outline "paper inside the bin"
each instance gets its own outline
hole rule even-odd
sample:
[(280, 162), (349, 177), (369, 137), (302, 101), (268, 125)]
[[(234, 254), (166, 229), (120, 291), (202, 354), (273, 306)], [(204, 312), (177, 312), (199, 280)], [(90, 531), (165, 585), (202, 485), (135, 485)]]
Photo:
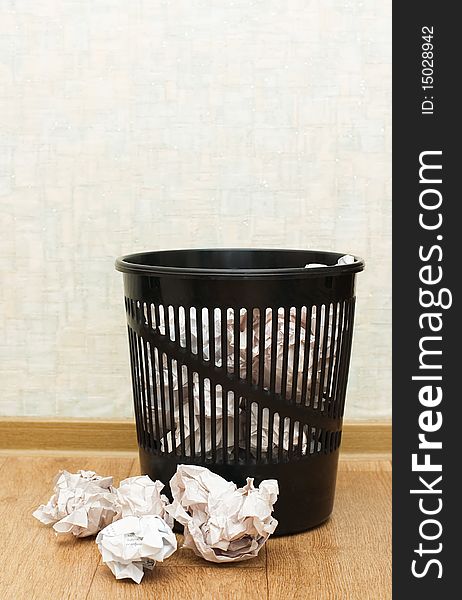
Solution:
[[(285, 380), (286, 394), (291, 394), (294, 386), (297, 397), (301, 395), (302, 381), (301, 365), (307, 364), (306, 393), (310, 398), (312, 387), (314, 397), (319, 395), (322, 404), (328, 383), (325, 377), (323, 393), (319, 394), (322, 364), (326, 371), (335, 355), (331, 353), (331, 345), (338, 340), (332, 334), (332, 318), (323, 306), (319, 310), (315, 305), (309, 314), (305, 306), (300, 310), (300, 334), (296, 337), (296, 312), (294, 307), (289, 312), (280, 307), (277, 312), (268, 311), (262, 317), (258, 312), (249, 319), (245, 310), (238, 315), (240, 336), (239, 368), (241, 377), (246, 379), (247, 327), (252, 327), (252, 383), (257, 385), (259, 377), (260, 347), (264, 352), (263, 373), (264, 388), (269, 390), (272, 352), (276, 352), (275, 369), (275, 389), (280, 389), (283, 378), (285, 318), (289, 321), (288, 327), (289, 339), (287, 350), (287, 372)], [(173, 436), (170, 415), (170, 404), (166, 402), (165, 426), (160, 428), (168, 432), (161, 438), (161, 450), (168, 453), (181, 446), (180, 413), (184, 415), (183, 433), (186, 454), (191, 454), (193, 440), (196, 454), (201, 451), (200, 413), (204, 413), (205, 453), (212, 451), (212, 420), (215, 420), (215, 447), (222, 451), (234, 452), (235, 442), (234, 437), (235, 433), (234, 418), (236, 407), (233, 391), (224, 394), (221, 387), (212, 387), (208, 378), (203, 381), (203, 407), (201, 408), (199, 377), (194, 373), (192, 387), (188, 386), (187, 372), (182, 375), (181, 397), (179, 391), (178, 364), (172, 364), (174, 423)], [(299, 447), (302, 456), (309, 452), (314, 442), (310, 441), (311, 431), (303, 430), (295, 422), (291, 439), (290, 422), (279, 424), (279, 415), (275, 415), (272, 421), (272, 446), (288, 451), (291, 445)], [(236, 413), (239, 417), (238, 437), (238, 448), (246, 448), (246, 420), (250, 413), (251, 451), (255, 452), (258, 445), (258, 407), (252, 403), (250, 411), (245, 410), (245, 399), (239, 399)], [(229, 372), (234, 371), (234, 313), (227, 311), (227, 363)], [(157, 412), (157, 418), (161, 421), (160, 399), (163, 393), (165, 398), (169, 398), (168, 370), (165, 364), (163, 376), (165, 389), (161, 390), (159, 373), (156, 374), (157, 389), (151, 391), (151, 397), (156, 398), (159, 405), (152, 410)], [(270, 423), (268, 412), (262, 414), (262, 448), (268, 448)], [(313, 372), (317, 321), (319, 321), (319, 341), (316, 372)], [(260, 343), (260, 318), (264, 318), (264, 341)], [(295, 358), (295, 347), (299, 345), (298, 367), (294, 368)], [(273, 319), (277, 319), (276, 335), (273, 348)], [(224, 429), (227, 430), (227, 443), (224, 449)], [(180, 332), (185, 328), (185, 322), (180, 320)], [(221, 364), (221, 355), (215, 364)], [(202, 338), (207, 339), (205, 329)], [(192, 400), (188, 397), (191, 389)], [(305, 353), (310, 355), (305, 361)]]
[(55, 479), (54, 493), (46, 505), (42, 505), (33, 513), (34, 517), (45, 524), (53, 524), (53, 529), (58, 533), (71, 533), (77, 537), (85, 537), (93, 535), (120, 516), (116, 503), (116, 499), (112, 485), (113, 481), (112, 477), (101, 477), (94, 472), (81, 470), (74, 474), (64, 470), (59, 473)]
[(166, 513), (165, 508), (169, 501), (165, 495), (161, 494), (164, 485), (160, 480), (152, 481), (148, 475), (136, 476), (122, 480), (115, 492), (122, 517), (132, 516), (155, 515), (159, 516), (165, 520), (171, 528), (173, 525), (173, 520), (168, 513)]
[[(251, 383), (260, 385), (260, 364), (263, 364), (263, 388), (269, 390), (273, 363), (275, 369), (274, 389), (287, 397), (295, 396), (295, 403), (310, 401), (316, 409), (324, 410), (324, 403), (330, 401), (329, 379), (325, 376), (321, 390), (321, 371), (328, 373), (332, 363), (336, 364), (338, 351), (337, 342), (338, 332), (332, 333), (333, 307), (313, 306), (308, 311), (306, 307), (301, 308), (299, 336), (296, 335), (297, 314), (295, 308), (248, 312), (244, 309), (223, 311), (204, 308), (200, 312), (192, 306), (187, 316), (184, 310), (179, 310), (176, 324), (173, 308), (159, 310), (156, 322), (152, 315), (148, 318), (147, 307), (143, 308), (147, 325), (150, 319), (161, 335), (167, 335), (179, 345), (185, 348), (187, 337), (191, 353), (202, 355), (205, 361), (210, 359), (214, 341), (215, 367), (225, 366), (228, 373), (235, 373), (238, 367), (240, 378), (247, 379), (248, 327), (252, 329), (251, 342)], [(239, 435), (236, 447), (246, 450), (247, 421), (250, 417), (250, 451), (257, 452), (259, 427), (257, 406), (252, 404), (249, 412), (244, 398), (240, 398), (236, 406), (233, 390), (224, 394), (221, 387), (212, 386), (207, 378), (200, 382), (197, 373), (192, 373), (173, 360), (170, 366), (166, 355), (154, 355), (155, 377), (149, 374), (149, 392), (145, 396), (151, 398), (154, 406), (149, 405), (145, 408), (152, 413), (152, 421), (158, 419), (161, 451), (170, 453), (184, 444), (184, 454), (210, 453), (214, 447), (223, 453), (234, 454), (236, 445), (235, 432)], [(277, 447), (287, 452), (292, 446), (302, 455), (314, 451), (317, 443), (311, 436), (313, 432), (306, 426), (302, 429), (298, 423), (291, 425), (289, 420), (279, 424), (279, 414), (271, 422), (266, 411), (261, 418), (262, 433), (261, 448), (268, 452)], [(287, 374), (283, 378), (284, 352), (284, 338), (286, 330), (286, 320), (288, 320), (289, 341), (287, 349)], [(337, 260), (337, 266), (355, 263), (353, 255), (344, 255)], [(302, 398), (303, 364), (307, 371), (304, 392), (306, 396)], [(260, 319), (264, 319), (264, 341), (260, 343)], [(239, 353), (235, 364), (236, 329), (239, 336)], [(314, 263), (305, 265), (306, 268), (325, 267), (329, 265)], [(272, 429), (272, 447), (268, 448), (269, 430)], [(273, 340), (273, 320), (277, 320), (276, 335)], [(199, 416), (203, 412), (204, 428), (202, 433)], [(215, 439), (212, 443), (212, 421), (214, 421)], [(161, 397), (165, 398), (164, 410), (161, 409)], [(298, 346), (298, 365), (294, 364)], [(263, 347), (264, 361), (259, 359)], [(280, 389), (284, 379), (285, 390)], [(140, 372), (140, 382), (145, 376)], [(239, 417), (239, 427), (234, 426)], [(227, 323), (220, 323), (224, 317)]]
[[(340, 257), (337, 262), (334, 266), (338, 266), (352, 264), (355, 262), (355, 258), (351, 255), (345, 255), (341, 257)], [(309, 268), (322, 267), (332, 266), (333, 265), (329, 265), (317, 263), (309, 263), (305, 265), (305, 268)]]
[(113, 523), (98, 533), (96, 542), (101, 553), (103, 562), (107, 565), (117, 579), (129, 578), (139, 584), (144, 576), (144, 568), (152, 569), (157, 561), (162, 561), (174, 553), (177, 547), (176, 537), (169, 526), (161, 517), (153, 515), (144, 515), (142, 516), (128, 516)]
[(184, 546), (190, 548), (198, 555), (211, 562), (236, 562), (256, 557), (260, 549), (277, 526), (277, 521), (271, 514), (279, 492), (277, 480), (264, 480), (257, 489), (253, 484), (253, 479), (248, 478), (246, 486), (238, 489), (235, 484), (226, 480), (203, 467), (188, 465), (179, 465), (170, 482), (173, 499), (172, 504), (167, 507), (167, 511), (184, 526)]

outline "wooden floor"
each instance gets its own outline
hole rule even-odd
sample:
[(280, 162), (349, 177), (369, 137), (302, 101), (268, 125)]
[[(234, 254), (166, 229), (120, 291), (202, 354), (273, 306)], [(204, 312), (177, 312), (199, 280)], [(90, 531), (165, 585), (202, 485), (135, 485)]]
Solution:
[(56, 538), (52, 530), (42, 525), (31, 516), (32, 511), (51, 496), (51, 479), (61, 468), (73, 471), (81, 468), (114, 475), (116, 484), (122, 478), (139, 473), (138, 460), (132, 457), (48, 456), (0, 455), (0, 599), (5, 600), (101, 600), (112, 599), (199, 600), (244, 599), (379, 600), (391, 598), (391, 463), (386, 460), (341, 459), (339, 470), (334, 514), (328, 523), (307, 533), (281, 538), (271, 538), (255, 560), (231, 565), (213, 565), (198, 558), (188, 549), (180, 549), (164, 563), (159, 563), (152, 572), (147, 572), (140, 585), (126, 581), (116, 581), (101, 560), (94, 538), (78, 540), (70, 536)]

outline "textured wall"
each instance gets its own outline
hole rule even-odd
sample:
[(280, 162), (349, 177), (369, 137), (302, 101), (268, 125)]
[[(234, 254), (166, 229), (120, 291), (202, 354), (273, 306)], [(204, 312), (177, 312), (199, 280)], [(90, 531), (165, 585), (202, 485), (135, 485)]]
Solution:
[(348, 401), (348, 417), (377, 418), (390, 415), (390, 294), (390, 187), (391, 3), (378, 0), (170, 0), (21, 0), (0, 1), (0, 248), (2, 279), (0, 290), (0, 414), (114, 417), (131, 415), (131, 398), (121, 276), (113, 270), (114, 256), (132, 251), (187, 246), (265, 246), (331, 249), (359, 254), (367, 259), (367, 270), (358, 277), (358, 314)]

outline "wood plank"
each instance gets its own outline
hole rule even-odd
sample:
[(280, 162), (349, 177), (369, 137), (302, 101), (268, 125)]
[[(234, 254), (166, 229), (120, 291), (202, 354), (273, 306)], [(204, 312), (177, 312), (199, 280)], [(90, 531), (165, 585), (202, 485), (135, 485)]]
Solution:
[(52, 479), (60, 469), (75, 471), (82, 468), (95, 470), (100, 474), (113, 474), (117, 480), (126, 476), (132, 468), (133, 459), (65, 458), (12, 457), (5, 462), (1, 472), (0, 503), (0, 521), (2, 525), (2, 548), (7, 550), (3, 555), (0, 582), (0, 597), (4, 600), (18, 600), (22, 599), (47, 600), (51, 598), (68, 599), (85, 598), (100, 560), (100, 555), (93, 538), (79, 540), (71, 536), (56, 537), (52, 529), (43, 525), (31, 516), (38, 505), (47, 501), (52, 493)]
[[(131, 420), (67, 419), (63, 420), (26, 418), (0, 418), (0, 447), (5, 450), (22, 449), (40, 450), (44, 451), (113, 452), (128, 453), (137, 451), (135, 423)], [(391, 455), (391, 422), (345, 422), (343, 428), (341, 449), (343, 454), (352, 454)]]
[(344, 423), (342, 431), (342, 437), (341, 448), (343, 453), (348, 454), (362, 454), (366, 452), (378, 454), (391, 454), (392, 448), (392, 427), (390, 421), (380, 422), (373, 422), (351, 421)]
[(107, 598), (114, 600), (146, 600), (150, 599), (161, 600), (178, 600), (182, 599), (193, 600), (264, 600), (267, 596), (266, 569), (235, 569), (225, 565), (209, 566), (205, 568), (182, 566), (181, 568), (166, 566), (161, 568), (155, 567), (152, 572), (147, 572), (140, 585), (129, 581), (116, 581), (110, 571), (104, 566), (99, 566), (97, 570), (88, 595), (87, 600), (99, 600)]
[(370, 460), (368, 455), (361, 454), (359, 455), (341, 455), (340, 457), (338, 469), (339, 472), (366, 471), (384, 471), (391, 472), (392, 468), (392, 464), (390, 460), (382, 459), (374, 460)]
[(139, 455), (137, 451), (125, 451), (119, 452), (113, 451), (85, 450), (57, 450), (17, 449), (4, 449), (0, 448), (0, 458), (11, 456), (50, 457), (93, 457), (106, 458), (110, 457), (115, 458), (129, 458), (133, 460), (137, 459)]
[(130, 420), (70, 419), (59, 420), (55, 419), (25, 418), (1, 418), (0, 423), (0, 446), (5, 449), (18, 449), (63, 450), (91, 451), (95, 450), (103, 452), (108, 451), (128, 452), (137, 450), (135, 423)]
[(333, 517), (325, 524), (315, 530), (294, 536), (273, 539), (267, 548), (269, 599), (274, 600), (317, 598), (315, 600), (333, 600), (337, 598), (387, 600), (391, 597), (391, 473), (386, 471), (358, 471), (340, 470), (338, 477), (337, 494)]

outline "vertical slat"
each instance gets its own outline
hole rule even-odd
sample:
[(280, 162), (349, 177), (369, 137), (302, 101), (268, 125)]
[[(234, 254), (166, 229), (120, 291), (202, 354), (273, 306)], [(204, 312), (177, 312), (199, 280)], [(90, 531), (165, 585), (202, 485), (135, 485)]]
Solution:
[(301, 339), (300, 341), (301, 327), (301, 307), (295, 307), (295, 327), (294, 336), (295, 340), (293, 360), (292, 371), (291, 403), (294, 404), (297, 400), (298, 383), (299, 373), (299, 362)]
[[(178, 385), (178, 402), (179, 422), (178, 424), (180, 432), (181, 457), (185, 457), (185, 442), (184, 419), (184, 408), (183, 381), (182, 366), (179, 361), (176, 361), (176, 373)], [(177, 347), (181, 347), (180, 324), (179, 308), (176, 304), (173, 308), (174, 321), (175, 343)]]
[(279, 433), (278, 437), (279, 441), (278, 448), (278, 461), (279, 463), (283, 462), (284, 450), (284, 437), (285, 425), (286, 425), (285, 421), (286, 421), (284, 417), (279, 413)]
[(234, 365), (234, 377), (236, 380), (240, 378), (240, 308), (234, 308), (233, 311), (234, 315), (233, 322), (234, 351), (234, 357), (233, 361)]
[[(150, 346), (152, 345), (143, 338), (144, 354), (146, 362), (146, 368), (147, 370), (146, 375), (148, 399), (148, 418), (150, 426), (150, 447), (153, 448), (154, 446), (155, 437), (153, 419), (153, 408), (155, 399), (154, 384), (154, 377), (153, 373), (154, 367), (151, 360)], [(147, 326), (150, 330), (152, 327), (152, 322), (151, 305), (146, 302), (146, 310), (145, 314), (147, 321)]]
[(254, 310), (251, 308), (247, 309), (246, 316), (246, 378), (249, 385), (252, 385), (252, 374), (253, 342), (253, 338), (254, 318), (253, 320)]
[(208, 321), (209, 343), (209, 358), (211, 366), (215, 365), (215, 323), (214, 319), (215, 313), (213, 307), (212, 309), (208, 308)]
[(257, 430), (256, 453), (256, 461), (260, 463), (262, 456), (262, 441), (263, 423), (262, 418), (263, 420), (262, 412), (263, 414), (263, 408), (260, 403), (258, 403), (257, 422)]
[(133, 333), (134, 352), (136, 371), (137, 390), (138, 406), (138, 422), (140, 429), (139, 433), (140, 441), (140, 445), (144, 448), (146, 444), (144, 423), (143, 404), (144, 401), (142, 392), (143, 386), (141, 379), (140, 365), (138, 345), (138, 336), (135, 331)]
[(270, 374), (270, 390), (271, 394), (275, 394), (276, 371), (277, 349), (278, 318), (279, 318), (278, 312), (278, 308), (272, 308), (271, 333), (271, 351)]
[[(227, 465), (228, 459), (228, 391), (222, 386), (222, 439), (223, 463)], [(223, 373), (227, 374), (228, 364), (227, 356), (228, 352), (227, 327), (227, 307), (220, 308), (221, 338), (221, 349), (222, 367)]]
[(180, 440), (181, 446), (181, 456), (184, 457), (186, 456), (185, 438), (185, 430), (184, 407), (183, 378), (183, 369), (181, 364), (177, 360), (176, 367), (177, 371), (178, 389), (179, 415)]
[[(175, 320), (175, 332), (177, 343), (180, 347), (184, 348), (186, 344), (185, 338), (186, 334), (185, 329), (185, 308), (182, 306), (175, 306), (174, 310)], [(180, 324), (182, 325), (180, 328)]]
[(142, 429), (140, 423), (140, 414), (138, 394), (138, 390), (139, 388), (138, 383), (137, 368), (136, 364), (134, 339), (133, 338), (134, 334), (129, 326), (127, 325), (130, 353), (131, 370), (132, 380), (132, 385), (135, 413), (135, 418), (137, 433), (137, 438), (138, 444), (141, 444), (141, 433)]
[(355, 298), (352, 298), (349, 303), (348, 320), (348, 330), (346, 344), (346, 352), (344, 362), (344, 367), (342, 375), (342, 383), (339, 394), (339, 401), (338, 408), (335, 415), (336, 418), (343, 416), (348, 378), (349, 366), (351, 353), (354, 320), (355, 302)]
[(260, 306), (259, 313), (259, 346), (258, 350), (259, 354), (258, 361), (258, 385), (261, 390), (264, 388), (265, 356), (265, 334), (266, 312), (266, 308)]
[(287, 390), (288, 368), (288, 354), (289, 342), (290, 320), (290, 307), (284, 307), (282, 312), (284, 316), (283, 336), (282, 359), (281, 387), (280, 393), (282, 398), (286, 399)]
[(179, 329), (177, 326), (178, 322), (178, 306), (169, 305), (169, 320), (171, 319), (173, 326), (171, 326), (171, 341), (179, 345), (179, 339), (178, 335)]
[[(253, 308), (248, 308), (246, 314), (246, 377), (248, 385), (252, 386), (252, 368), (253, 344), (254, 312)], [(247, 463), (250, 459), (251, 455), (251, 417), (252, 415), (251, 410), (252, 402), (250, 398), (244, 398), (244, 405), (243, 409), (245, 413), (244, 419), (245, 427), (245, 455)]]
[[(163, 305), (156, 305), (157, 310), (156, 315), (156, 319), (158, 332), (162, 335), (165, 335), (166, 335), (165, 311), (165, 309)], [(163, 334), (162, 333), (162, 328), (164, 332)]]
[[(192, 378), (192, 374), (188, 366), (186, 365), (188, 396), (188, 413), (189, 429), (190, 433), (189, 437), (190, 443), (190, 456), (193, 457), (195, 453), (194, 415), (193, 412), (194, 410)], [(191, 308), (188, 304), (184, 306), (185, 332), (185, 349), (187, 354), (191, 354)]]
[[(151, 360), (152, 366), (153, 388), (155, 400), (155, 405), (154, 416), (156, 428), (156, 432), (157, 452), (160, 453), (165, 452), (165, 446), (162, 452), (161, 442), (163, 435), (159, 420), (159, 405), (161, 405), (160, 391), (161, 387), (160, 380), (159, 385), (157, 380), (160, 376), (160, 365), (158, 361), (157, 364), (159, 367), (159, 371), (157, 371), (156, 364), (156, 354), (157, 350), (150, 345), (150, 350)], [(159, 313), (159, 308), (157, 303), (151, 305), (151, 309), (148, 315), (148, 321), (155, 330), (159, 331), (160, 318)], [(152, 307), (154, 310), (154, 322), (150, 322), (149, 319), (152, 318)]]
[(151, 393), (152, 382), (152, 378), (150, 366), (150, 359), (148, 349), (148, 342), (142, 337), (144, 359), (145, 363), (146, 386), (147, 406), (147, 413), (148, 411), (147, 420), (149, 436), (149, 447), (152, 448), (153, 446), (154, 435), (153, 420), (153, 413)]
[(251, 407), (252, 403), (249, 398), (245, 398), (244, 401), (244, 407), (243, 407), (245, 423), (245, 458), (248, 463), (251, 457)]
[(329, 357), (329, 363), (327, 375), (326, 390), (326, 400), (324, 408), (324, 412), (329, 413), (331, 405), (333, 401), (331, 391), (334, 361), (334, 355), (336, 341), (337, 325), (337, 318), (338, 304), (339, 303), (335, 302), (332, 304), (333, 308), (332, 322), (331, 335), (330, 350)]
[[(185, 347), (188, 354), (192, 354), (191, 343), (191, 307), (185, 305)], [(188, 372), (188, 382), (189, 380), (189, 374)]]
[(170, 307), (167, 305), (164, 309), (165, 326), (166, 334), (167, 339), (170, 341), (172, 340), (172, 329), (173, 329), (170, 316)]
[(338, 332), (335, 357), (335, 364), (333, 376), (332, 393), (332, 400), (329, 415), (330, 418), (337, 412), (338, 396), (339, 375), (342, 362), (342, 355), (344, 332), (346, 321), (346, 301), (342, 301), (340, 304), (340, 309), (338, 325)]
[[(298, 438), (298, 444), (296, 450), (295, 456), (300, 459), (303, 455), (303, 443), (306, 438), (307, 445), (311, 442), (308, 438), (307, 431), (307, 425), (299, 421)], [(309, 452), (309, 447), (307, 451)]]
[(197, 336), (197, 343), (198, 349), (197, 347), (198, 357), (202, 360), (204, 360), (203, 336), (203, 326), (202, 309), (196, 307), (196, 314)]
[(149, 312), (150, 314), (150, 318), (151, 328), (156, 329), (157, 323), (155, 313), (155, 307), (154, 303), (151, 303)]
[(143, 372), (142, 361), (141, 340), (139, 336), (135, 332), (135, 352), (137, 363), (137, 367), (139, 378), (139, 398), (140, 422), (142, 429), (141, 433), (142, 445), (143, 449), (147, 447), (146, 440), (146, 420), (145, 416), (146, 410), (145, 384)]
[[(150, 345), (150, 351), (152, 370), (153, 385), (154, 405), (154, 419), (156, 430), (156, 442), (157, 452), (160, 453), (162, 452), (160, 443), (161, 437), (161, 431), (159, 423), (159, 405), (160, 399), (158, 391), (157, 373), (154, 349), (151, 343)], [(160, 392), (160, 385), (159, 390)]]
[[(198, 377), (199, 395), (199, 422), (200, 440), (200, 444), (201, 460), (205, 461), (206, 450), (205, 423), (205, 410), (204, 387), (204, 379), (198, 372), (197, 377)], [(202, 325), (202, 318), (201, 323)]]
[(156, 303), (154, 306), (155, 318), (156, 328), (159, 333), (160, 333), (160, 320), (159, 305)]
[(223, 463), (227, 465), (228, 459), (228, 391), (222, 388), (222, 414), (223, 418), (222, 425), (222, 435), (223, 457)]
[(288, 454), (288, 458), (289, 462), (292, 459), (293, 455), (294, 445), (293, 441), (294, 435), (294, 428), (295, 422), (294, 418), (290, 418), (289, 425), (289, 437)]
[(239, 419), (240, 421), (239, 412), (239, 407), (240, 399), (238, 394), (234, 392), (234, 405), (233, 409), (234, 419), (234, 462), (238, 463), (239, 459)]
[(227, 362), (228, 364), (228, 345), (227, 334), (228, 336), (227, 327), (227, 308), (220, 309), (221, 317), (221, 347), (222, 367), (225, 374), (228, 370)]
[[(187, 366), (188, 396), (188, 405), (190, 437), (190, 456), (193, 457), (195, 456), (195, 420), (194, 416), (195, 412), (194, 400), (193, 391), (193, 374), (190, 368)], [(189, 320), (189, 317), (186, 318)]]
[[(136, 385), (136, 396), (138, 417), (138, 421), (137, 423), (139, 427), (138, 432), (138, 441), (141, 446), (143, 443), (143, 428), (142, 424), (141, 401), (141, 384), (138, 363), (137, 340), (137, 336), (135, 331), (131, 330), (133, 349), (134, 370), (134, 374)], [(136, 320), (136, 301), (131, 298), (129, 305), (129, 311), (132, 318)]]
[(274, 416), (274, 412), (270, 409), (269, 408), (268, 417), (268, 438), (267, 459), (269, 463), (273, 463), (273, 430)]
[[(176, 428), (175, 417), (175, 411), (174, 392), (172, 364), (172, 359), (166, 355), (167, 365), (168, 390), (170, 413), (171, 440), (172, 446), (171, 451), (174, 455), (177, 453), (176, 450), (175, 432)], [(168, 335), (170, 339), (170, 330)]]
[[(327, 352), (327, 347), (329, 335), (330, 315), (330, 304), (326, 304), (324, 307), (324, 326), (322, 346), (321, 367), (320, 379), (317, 397), (317, 407), (321, 412), (324, 408), (323, 403), (323, 393), (325, 376)], [(322, 308), (321, 313), (322, 315)]]
[(181, 346), (180, 333), (180, 313), (179, 309), (177, 305), (176, 304), (173, 308), (173, 322), (175, 330), (175, 339), (176, 345), (177, 347)]
[[(234, 342), (234, 373), (233, 378), (236, 382), (240, 377), (240, 310), (238, 306), (233, 309), (234, 313), (233, 328), (234, 336), (233, 334)], [(238, 394), (234, 391), (234, 460), (237, 464), (239, 460), (239, 447), (240, 419), (239, 410), (240, 398)]]
[[(217, 420), (216, 411), (216, 386), (210, 379), (210, 404), (211, 426), (211, 452), (212, 462), (216, 464), (216, 457), (217, 459), (216, 450), (216, 418)], [(215, 356), (214, 356), (212, 365), (215, 361)]]
[(321, 305), (316, 305), (316, 315), (315, 336), (313, 358), (313, 363), (311, 371), (311, 386), (310, 395), (309, 406), (313, 407), (316, 389), (317, 375), (318, 360), (319, 352), (320, 339)]
[(159, 378), (160, 398), (162, 421), (162, 428), (161, 437), (164, 441), (164, 452), (169, 454), (169, 448), (167, 434), (166, 404), (165, 392), (164, 369), (163, 358), (163, 354), (160, 350), (156, 349), (157, 356), (158, 360), (159, 370)]
[[(174, 401), (173, 379), (172, 368), (172, 362), (168, 355), (165, 355), (167, 368), (168, 395), (170, 411), (170, 420), (171, 446), (170, 451), (176, 455), (175, 431), (176, 427), (174, 409), (175, 408)], [(172, 336), (174, 325), (171, 321), (171, 315), (170, 306), (164, 306), (164, 314), (166, 338), (169, 342), (172, 340), (173, 334)]]
[(305, 335), (305, 342), (303, 364), (302, 382), (301, 397), (301, 403), (306, 406), (308, 405), (308, 400), (307, 396), (308, 388), (307, 384), (308, 380), (308, 375), (310, 364), (311, 331), (312, 310), (312, 306), (308, 306), (306, 312)]

